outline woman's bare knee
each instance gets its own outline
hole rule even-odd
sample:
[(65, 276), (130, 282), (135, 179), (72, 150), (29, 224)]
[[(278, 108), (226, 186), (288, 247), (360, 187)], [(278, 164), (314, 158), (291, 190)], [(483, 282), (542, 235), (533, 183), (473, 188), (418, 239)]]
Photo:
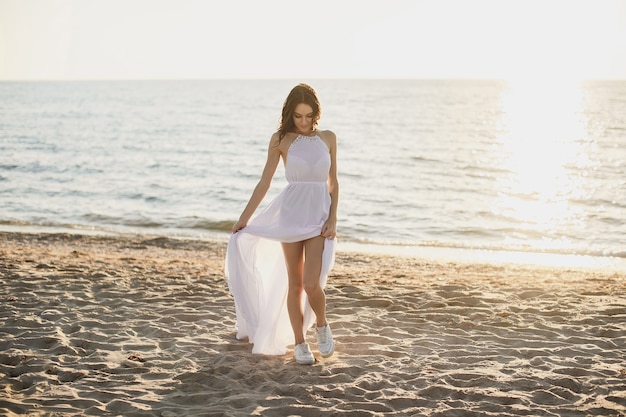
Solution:
[(316, 294), (321, 288), (320, 284), (319, 283), (319, 279), (314, 281), (313, 280), (305, 281), (304, 286), (304, 290), (307, 294), (308, 295)]
[(288, 289), (288, 293), (289, 295), (300, 296), (302, 295), (303, 291), (306, 291), (305, 287), (302, 282), (296, 282), (290, 281), (289, 284)]

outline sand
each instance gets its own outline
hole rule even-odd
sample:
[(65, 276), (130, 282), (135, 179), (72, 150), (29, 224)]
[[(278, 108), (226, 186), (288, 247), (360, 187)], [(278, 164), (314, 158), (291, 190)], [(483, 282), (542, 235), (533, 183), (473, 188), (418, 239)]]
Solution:
[(224, 243), (141, 236), (99, 236), (0, 232), (0, 414), (40, 416), (221, 416), (259, 415), (268, 416), (519, 416), (626, 416), (626, 273), (593, 270), (438, 262), (430, 260), (339, 252), (327, 289), (328, 315), (337, 343), (336, 355), (326, 360), (318, 356), (312, 331), (307, 334), (319, 362), (309, 367), (296, 365), (290, 352), (285, 356), (252, 356), (248, 342), (235, 340), (233, 301), (223, 276)]

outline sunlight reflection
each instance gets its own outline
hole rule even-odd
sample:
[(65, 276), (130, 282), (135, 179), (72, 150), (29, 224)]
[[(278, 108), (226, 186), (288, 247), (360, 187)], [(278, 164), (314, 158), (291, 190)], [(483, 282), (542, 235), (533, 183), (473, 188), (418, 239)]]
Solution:
[(511, 82), (502, 102), (501, 159), (501, 168), (509, 173), (498, 181), (499, 199), (493, 210), (498, 214), (514, 220), (519, 224), (518, 230), (525, 235), (523, 240), (528, 240), (530, 234), (536, 234), (541, 243), (542, 249), (548, 249), (552, 246), (567, 246), (562, 237), (573, 230), (567, 230), (580, 216), (570, 203), (572, 199), (582, 196), (585, 191), (581, 184), (582, 176), (578, 174), (591, 163), (583, 147), (586, 134), (582, 108), (582, 93), (580, 83), (552, 81), (543, 83), (535, 80), (531, 82)]

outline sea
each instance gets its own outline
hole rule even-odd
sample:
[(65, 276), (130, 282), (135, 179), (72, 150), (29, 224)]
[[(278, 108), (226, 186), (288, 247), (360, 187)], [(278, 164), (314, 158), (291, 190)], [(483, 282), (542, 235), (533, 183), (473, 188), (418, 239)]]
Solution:
[[(321, 128), (337, 133), (340, 193), (338, 228), (339, 250), (402, 254), (472, 262), (483, 260), (573, 266), (626, 267), (626, 80), (583, 81), (551, 80), (514, 81), (484, 80), (356, 79), (262, 80), (5, 81), (0, 83), (0, 230), (118, 234), (133, 233), (225, 241), (260, 177), (265, 162), (270, 135), (277, 129), (282, 103), (293, 86), (304, 81), (315, 87), (322, 104)], [(286, 185), (281, 163), (261, 208)]]

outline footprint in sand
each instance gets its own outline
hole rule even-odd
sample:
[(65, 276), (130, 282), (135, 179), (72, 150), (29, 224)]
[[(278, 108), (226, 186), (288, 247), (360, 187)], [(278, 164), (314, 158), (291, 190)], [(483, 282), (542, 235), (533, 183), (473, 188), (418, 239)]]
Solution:
[(57, 310), (46, 310), (40, 313), (40, 317), (52, 321), (53, 321), (57, 320), (65, 315), (61, 312)]
[(130, 356), (122, 362), (123, 366), (135, 368), (142, 367), (146, 361), (146, 359), (145, 359), (138, 354), (131, 354)]

